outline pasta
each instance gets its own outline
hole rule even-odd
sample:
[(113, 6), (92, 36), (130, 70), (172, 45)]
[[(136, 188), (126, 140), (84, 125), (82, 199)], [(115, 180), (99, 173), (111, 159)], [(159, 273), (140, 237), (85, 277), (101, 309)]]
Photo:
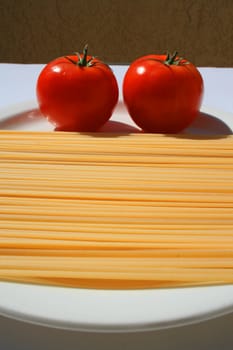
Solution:
[(78, 287), (117, 289), (176, 287), (203, 285), (233, 284), (233, 136), (204, 137), (200, 136), (142, 134), (120, 134), (45, 132), (0, 131), (0, 280), (6, 281)]

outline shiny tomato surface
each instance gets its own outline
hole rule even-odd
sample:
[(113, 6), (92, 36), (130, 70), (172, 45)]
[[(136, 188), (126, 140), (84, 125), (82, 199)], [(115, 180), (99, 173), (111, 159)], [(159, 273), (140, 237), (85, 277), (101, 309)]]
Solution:
[(58, 58), (47, 64), (41, 72), (38, 78), (36, 90), (39, 107), (42, 113), (49, 121), (55, 125), (56, 130), (65, 131), (95, 131), (108, 121), (118, 101), (118, 85), (115, 77), (110, 67), (96, 58), (87, 55), (87, 48), (82, 55), (72, 55)]
[(138, 126), (146, 132), (157, 133), (178, 133), (190, 125), (197, 116), (201, 105), (203, 93), (203, 80), (201, 75), (195, 66), (186, 60), (179, 58), (176, 53), (172, 56), (168, 55), (150, 55), (142, 57), (134, 61), (129, 67), (125, 75), (123, 83), (123, 96), (125, 104), (131, 117)]

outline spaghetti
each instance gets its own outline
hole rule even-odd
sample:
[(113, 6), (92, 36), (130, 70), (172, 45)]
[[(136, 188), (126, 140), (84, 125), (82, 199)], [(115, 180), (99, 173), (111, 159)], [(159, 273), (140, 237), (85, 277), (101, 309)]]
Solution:
[(114, 289), (129, 288), (150, 288), (233, 283), (233, 136), (213, 137), (142, 134), (91, 134), (56, 132), (34, 132), (0, 131), (0, 280), (65, 286)]

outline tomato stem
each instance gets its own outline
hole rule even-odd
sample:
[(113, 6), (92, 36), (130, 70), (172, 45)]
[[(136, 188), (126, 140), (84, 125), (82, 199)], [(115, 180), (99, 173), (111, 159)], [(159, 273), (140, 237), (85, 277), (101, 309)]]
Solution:
[(88, 67), (93, 66), (93, 61), (95, 58), (95, 56), (92, 56), (88, 59), (87, 60), (88, 54), (88, 45), (87, 43), (84, 47), (83, 52), (82, 58), (77, 52), (78, 57), (78, 61), (77, 64), (82, 67)]
[(87, 43), (84, 47), (83, 52), (83, 56), (81, 57), (78, 53), (78, 57), (79, 59), (77, 63), (78, 63), (78, 65), (83, 67), (88, 66), (88, 64), (90, 60), (87, 61), (87, 54), (88, 50), (88, 46)]
[(83, 55), (81, 56), (78, 52), (74, 53), (77, 55), (78, 59), (77, 61), (76, 61), (71, 58), (67, 56), (64, 57), (69, 60), (72, 63), (81, 67), (88, 67), (93, 65), (93, 63), (92, 62), (95, 57), (93, 55), (91, 58), (87, 59), (88, 55), (88, 47), (87, 43), (84, 47), (83, 51)]
[(172, 55), (169, 53), (168, 53), (165, 61), (163, 62), (168, 65), (172, 65), (175, 64), (175, 65), (179, 64), (180, 61), (177, 56), (178, 52), (176, 50)]
[(178, 66), (179, 65), (185, 65), (191, 63), (185, 60), (181, 57), (179, 57), (177, 56), (178, 52), (177, 51), (175, 52), (171, 55), (169, 52), (167, 55), (165, 61), (163, 61), (167, 66), (174, 65)]

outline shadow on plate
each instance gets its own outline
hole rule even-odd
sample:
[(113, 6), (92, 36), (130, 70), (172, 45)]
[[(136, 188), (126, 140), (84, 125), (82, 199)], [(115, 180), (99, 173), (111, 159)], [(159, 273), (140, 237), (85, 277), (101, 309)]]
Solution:
[[(220, 119), (215, 116), (201, 112), (199, 115), (190, 127), (186, 129), (181, 133), (176, 135), (179, 137), (190, 137), (194, 136), (194, 138), (199, 135), (207, 138), (216, 136), (218, 138), (233, 134), (229, 126)], [(44, 118), (38, 109), (31, 109), (20, 113), (4, 117), (0, 122), (0, 129), (3, 130), (46, 130), (50, 131), (53, 130), (53, 126)], [(90, 134), (97, 137), (104, 133), (106, 137), (109, 132), (109, 137), (123, 136), (132, 133), (138, 133), (143, 132), (138, 127), (130, 124), (130, 120), (128, 117), (129, 123), (122, 121), (126, 115), (126, 109), (119, 106), (114, 114), (112, 119), (110, 120), (95, 133)], [(114, 120), (114, 117), (121, 120)]]
[[(54, 126), (50, 123), (43, 116), (38, 109), (33, 109), (31, 110), (23, 111), (23, 112), (12, 115), (4, 117), (0, 122), (0, 130), (25, 130), (32, 131), (36, 130), (41, 131), (49, 131), (54, 130)], [(141, 132), (141, 130), (136, 127), (120, 121), (110, 120), (95, 133), (90, 134), (97, 137), (104, 133), (108, 136), (107, 134), (112, 137), (114, 136), (118, 136)]]
[(25, 111), (16, 114), (4, 117), (0, 122), (0, 129), (3, 130), (16, 130), (25, 128), (26, 130), (30, 130), (34, 123), (35, 124), (39, 122), (43, 123), (46, 120), (42, 115), (38, 109), (33, 109)]
[(225, 137), (232, 134), (232, 131), (230, 127), (223, 121), (215, 116), (202, 112), (200, 112), (198, 116), (194, 122), (188, 128), (183, 131), (180, 135), (190, 137), (199, 135), (208, 138), (208, 136), (212, 138), (215, 136), (217, 138)]

